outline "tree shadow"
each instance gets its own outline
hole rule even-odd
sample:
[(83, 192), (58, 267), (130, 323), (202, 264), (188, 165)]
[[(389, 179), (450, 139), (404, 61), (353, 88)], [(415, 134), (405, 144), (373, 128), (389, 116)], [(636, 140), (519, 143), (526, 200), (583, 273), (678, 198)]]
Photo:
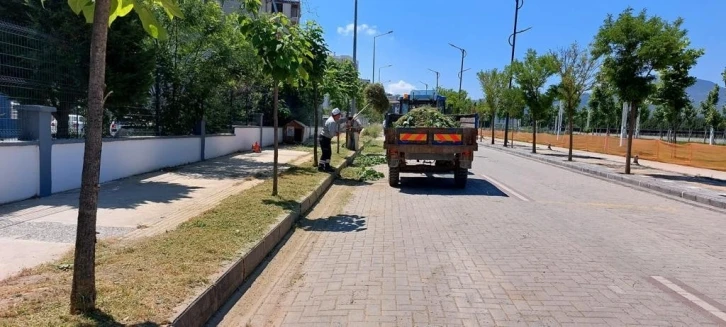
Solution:
[(85, 317), (93, 321), (93, 323), (86, 323), (80, 324), (77, 326), (88, 327), (157, 327), (162, 325), (157, 323), (148, 321), (146, 322), (134, 324), (124, 324), (117, 321), (115, 319), (112, 315), (106, 313), (99, 309), (97, 309), (92, 312), (83, 315)]
[(299, 208), (300, 202), (292, 200), (274, 200), (266, 199), (261, 202), (266, 205), (274, 205), (286, 210), (294, 210), (298, 208)]
[[(239, 155), (229, 157), (215, 158), (188, 166), (167, 168), (162, 171), (167, 172), (173, 172), (174, 174), (192, 178), (221, 180), (232, 179), (240, 179), (256, 177), (261, 178), (271, 176), (272, 166), (272, 162), (268, 162), (262, 154), (258, 153)], [(290, 165), (286, 163), (278, 163), (278, 170), (283, 171), (289, 169)]]
[[(171, 203), (183, 199), (190, 198), (190, 194), (202, 187), (159, 181), (148, 181), (136, 178), (131, 178), (103, 184), (99, 190), (98, 209), (135, 209), (145, 204), (157, 203), (162, 204)], [(0, 206), (0, 217), (21, 218), (25, 215), (42, 216), (44, 212), (48, 214), (65, 210), (78, 209), (80, 189), (75, 190), (57, 193), (47, 197), (29, 199)]]
[(645, 175), (653, 178), (658, 179), (673, 181), (687, 182), (707, 185), (721, 187), (726, 187), (726, 180), (722, 180), (709, 177), (697, 176), (676, 175), (658, 174), (647, 174)]
[(337, 232), (358, 232), (367, 230), (365, 218), (364, 216), (341, 214), (322, 219), (309, 219), (306, 217), (299, 219), (299, 227), (306, 231)]
[(496, 197), (509, 197), (507, 194), (491, 183), (485, 180), (478, 178), (473, 178), (469, 177), (467, 183), (466, 187), (462, 189), (455, 187), (453, 177), (436, 177), (429, 175), (430, 176), (418, 177), (401, 176), (399, 192), (406, 194), (417, 195), (472, 195)]

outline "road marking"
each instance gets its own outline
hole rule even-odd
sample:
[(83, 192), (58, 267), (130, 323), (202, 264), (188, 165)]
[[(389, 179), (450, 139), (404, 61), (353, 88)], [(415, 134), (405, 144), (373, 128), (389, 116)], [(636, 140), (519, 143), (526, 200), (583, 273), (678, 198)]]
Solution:
[(506, 193), (507, 193), (521, 200), (526, 202), (530, 202), (530, 200), (526, 197), (518, 193), (506, 186), (492, 178), (486, 175), (482, 174), (480, 174), (480, 175), (500, 189)]
[(655, 280), (682, 297), (706, 311), (719, 319), (724, 322), (726, 322), (726, 312), (723, 311), (695, 295), (689, 292), (667, 279), (661, 276), (651, 276), (651, 278)]

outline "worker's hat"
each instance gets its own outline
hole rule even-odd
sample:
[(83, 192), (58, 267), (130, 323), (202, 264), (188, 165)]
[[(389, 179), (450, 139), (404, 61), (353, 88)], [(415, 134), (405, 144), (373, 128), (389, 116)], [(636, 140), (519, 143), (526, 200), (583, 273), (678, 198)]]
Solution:
[(336, 115), (340, 115), (341, 113), (340, 109), (336, 108), (335, 107), (332, 111), (332, 115), (334, 116)]

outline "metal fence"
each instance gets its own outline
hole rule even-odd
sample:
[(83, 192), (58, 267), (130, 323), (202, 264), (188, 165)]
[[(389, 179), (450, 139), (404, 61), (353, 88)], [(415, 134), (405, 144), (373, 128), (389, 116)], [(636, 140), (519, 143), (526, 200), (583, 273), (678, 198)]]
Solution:
[(77, 63), (64, 56), (72, 46), (28, 28), (0, 21), (0, 140), (16, 140), (20, 130), (20, 125), (17, 108), (18, 105), (43, 105), (55, 107), (58, 111), (53, 117), (50, 127), (52, 135), (60, 138), (83, 137), (85, 122), (85, 91), (82, 86), (85, 77)]

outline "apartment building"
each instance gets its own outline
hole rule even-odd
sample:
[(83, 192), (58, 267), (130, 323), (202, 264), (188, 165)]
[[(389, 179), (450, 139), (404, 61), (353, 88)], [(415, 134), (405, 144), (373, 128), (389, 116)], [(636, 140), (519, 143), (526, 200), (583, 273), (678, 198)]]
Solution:
[[(261, 0), (262, 4), (259, 12), (276, 13), (282, 13), (290, 19), (293, 24), (299, 24), (301, 15), (301, 0)], [(222, 5), (223, 11), (228, 14), (235, 11), (239, 10), (240, 6), (240, 2), (235, 0), (220, 0)]]

